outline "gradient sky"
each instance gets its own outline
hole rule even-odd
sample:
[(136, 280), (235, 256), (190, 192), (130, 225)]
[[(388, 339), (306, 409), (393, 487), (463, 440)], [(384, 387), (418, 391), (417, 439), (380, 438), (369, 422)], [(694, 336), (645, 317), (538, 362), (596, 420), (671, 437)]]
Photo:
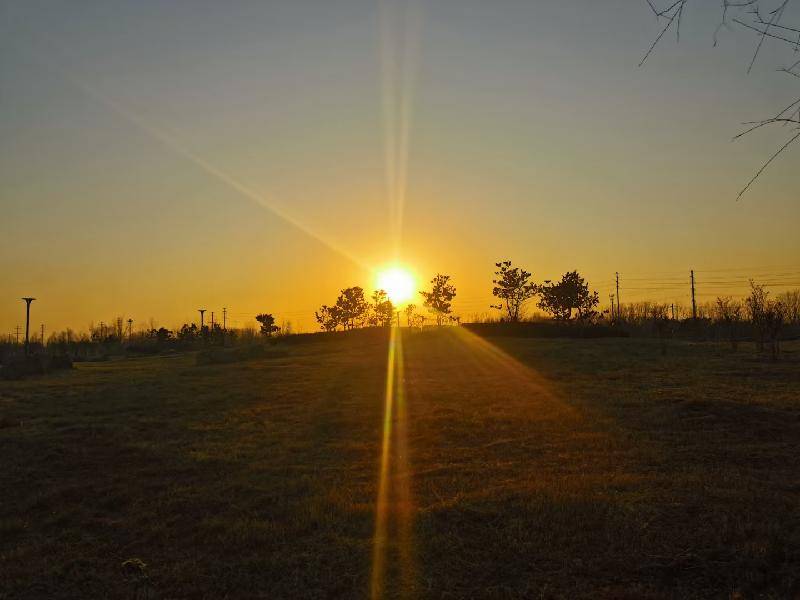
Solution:
[(615, 270), (621, 273), (623, 300), (687, 301), (689, 268), (697, 270), (701, 300), (739, 291), (749, 275), (795, 287), (800, 283), (800, 173), (796, 148), (778, 159), (740, 202), (735, 196), (764, 160), (787, 139), (788, 131), (763, 131), (732, 144), (741, 122), (770, 116), (796, 97), (796, 81), (774, 70), (792, 58), (783, 47), (766, 44), (751, 74), (745, 72), (757, 40), (743, 32), (724, 32), (716, 49), (711, 38), (719, 16), (718, 2), (697, 2), (685, 17), (680, 45), (670, 36), (642, 68), (636, 66), (659, 28), (644, 0), (547, 2), (530, 0), (342, 0), (275, 2), (124, 1), (43, 2), (28, 0), (0, 4), (0, 334), (24, 324), (23, 295), (34, 295), (32, 326), (82, 328), (118, 315), (172, 326), (196, 318), (195, 308), (229, 309), (232, 324), (252, 324), (255, 312), (268, 311), (304, 330), (314, 330), (313, 311), (347, 285), (373, 286), (372, 269), (399, 257), (425, 281), (437, 272), (451, 273), (458, 290), (456, 309), (466, 316), (489, 310), (493, 262), (507, 257), (531, 270), (538, 281), (578, 268), (606, 302)]

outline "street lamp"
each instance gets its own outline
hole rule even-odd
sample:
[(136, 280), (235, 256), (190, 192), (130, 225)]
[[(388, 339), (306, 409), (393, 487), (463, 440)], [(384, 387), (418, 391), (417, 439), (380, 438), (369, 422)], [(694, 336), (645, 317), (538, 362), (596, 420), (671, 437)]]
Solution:
[(32, 297), (24, 297), (22, 298), (26, 303), (26, 319), (25, 342), (25, 355), (27, 356), (29, 353), (29, 335), (30, 313), (30, 308), (31, 302), (36, 299)]

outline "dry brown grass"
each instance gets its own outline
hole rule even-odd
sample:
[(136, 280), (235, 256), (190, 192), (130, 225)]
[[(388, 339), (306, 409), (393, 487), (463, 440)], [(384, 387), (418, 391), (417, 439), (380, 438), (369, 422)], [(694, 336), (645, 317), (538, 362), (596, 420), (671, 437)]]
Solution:
[[(800, 593), (800, 468), (794, 463), (800, 444), (800, 344), (787, 344), (784, 361), (770, 362), (745, 349), (736, 354), (721, 346), (674, 343), (663, 358), (657, 341), (620, 339), (593, 340), (481, 339), (460, 329), (404, 334), (407, 472), (390, 469), (392, 490), (407, 490), (408, 507), (390, 498), (387, 563), (380, 590), (388, 597), (476, 598), (732, 598), (791, 598)], [(196, 366), (190, 355), (82, 364), (75, 372), (4, 384), (0, 394), (0, 598), (298, 598), (363, 597), (369, 594), (387, 354), (385, 335), (339, 335), (333, 340), (290, 345), (288, 355), (226, 365)], [(408, 538), (400, 542), (399, 519), (410, 519)]]

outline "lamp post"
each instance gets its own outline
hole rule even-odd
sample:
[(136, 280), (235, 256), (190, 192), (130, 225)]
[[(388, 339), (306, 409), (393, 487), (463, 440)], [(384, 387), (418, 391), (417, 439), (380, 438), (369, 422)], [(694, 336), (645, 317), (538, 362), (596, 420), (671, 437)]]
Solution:
[(27, 356), (29, 353), (29, 337), (30, 315), (30, 308), (31, 302), (36, 299), (32, 297), (25, 297), (21, 299), (26, 302), (26, 319), (25, 342), (25, 355)]

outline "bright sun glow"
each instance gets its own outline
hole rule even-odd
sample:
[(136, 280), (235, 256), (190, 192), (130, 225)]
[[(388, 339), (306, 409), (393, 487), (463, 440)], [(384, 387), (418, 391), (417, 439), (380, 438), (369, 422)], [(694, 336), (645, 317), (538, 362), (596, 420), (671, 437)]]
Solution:
[(382, 289), (386, 291), (390, 300), (397, 305), (408, 301), (412, 299), (415, 293), (415, 278), (408, 269), (398, 266), (394, 266), (383, 270), (378, 273), (376, 283), (377, 289)]

